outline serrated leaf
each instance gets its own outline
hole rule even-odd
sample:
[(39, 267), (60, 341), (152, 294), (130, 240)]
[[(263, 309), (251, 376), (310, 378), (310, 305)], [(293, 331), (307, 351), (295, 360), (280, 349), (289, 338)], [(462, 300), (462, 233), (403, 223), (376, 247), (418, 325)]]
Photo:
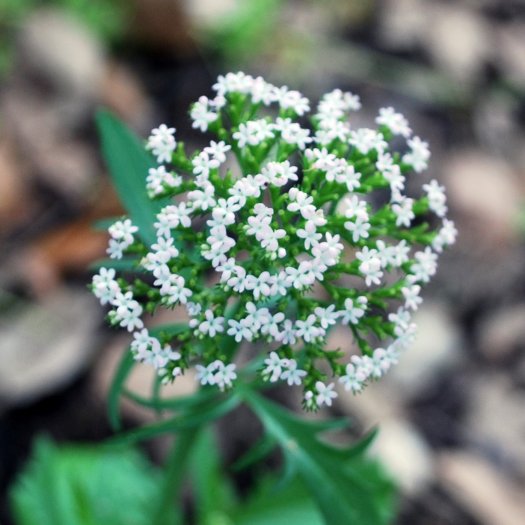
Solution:
[[(127, 449), (110, 451), (101, 447), (83, 446), (56, 446), (48, 440), (40, 439), (35, 446), (33, 456), (11, 490), (11, 499), (14, 518), (17, 525), (115, 525), (150, 525), (150, 519), (160, 485), (160, 474), (135, 451)], [(174, 515), (171, 511), (165, 516), (164, 525), (172, 524)]]
[(102, 109), (97, 113), (96, 121), (101, 141), (103, 154), (108, 166), (111, 177), (121, 201), (128, 212), (132, 221), (139, 229), (139, 235), (146, 245), (152, 245), (156, 240), (156, 233), (153, 225), (157, 214), (162, 207), (163, 201), (152, 201), (147, 194), (145, 182), (149, 169), (155, 166), (154, 162), (150, 155), (146, 152), (142, 143), (120, 120), (108, 111)]
[(339, 448), (318, 439), (319, 426), (299, 418), (292, 413), (248, 390), (243, 394), (247, 403), (263, 422), (266, 432), (276, 439), (282, 448), (287, 466), (295, 469), (319, 505), (327, 524), (334, 525), (385, 525), (392, 519), (393, 486), (376, 463), (366, 458), (364, 454), (372, 439), (369, 435), (365, 443), (352, 447)]

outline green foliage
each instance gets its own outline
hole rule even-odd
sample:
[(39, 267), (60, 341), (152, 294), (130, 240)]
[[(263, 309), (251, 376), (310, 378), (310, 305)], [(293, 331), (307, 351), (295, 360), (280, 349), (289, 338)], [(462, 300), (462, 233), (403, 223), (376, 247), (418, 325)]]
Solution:
[[(32, 458), (12, 489), (11, 496), (13, 514), (17, 525), (150, 525), (152, 512), (157, 502), (161, 476), (137, 452), (130, 450), (108, 450), (102, 447), (76, 446), (63, 446), (59, 448), (46, 439), (39, 439), (36, 444)], [(171, 512), (165, 515), (165, 525), (172, 523), (173, 516)]]
[(82, 22), (98, 36), (102, 40), (106, 42), (111, 42), (122, 36), (126, 25), (129, 14), (129, 4), (123, 0), (48, 0), (48, 3), (53, 4), (74, 16)]
[(338, 448), (323, 441), (318, 438), (318, 433), (329, 429), (334, 423), (312, 422), (303, 420), (253, 392), (247, 390), (244, 396), (247, 402), (263, 423), (266, 431), (283, 450), (286, 469), (289, 474), (297, 473), (318, 504), (327, 523), (331, 525), (380, 525), (389, 523), (393, 516), (393, 486), (377, 464), (365, 457), (365, 452), (373, 438), (373, 434), (355, 446)]
[(122, 202), (129, 214), (134, 224), (139, 227), (140, 234), (146, 244), (153, 244), (156, 239), (154, 224), (156, 215), (164, 204), (161, 200), (153, 201), (148, 197), (144, 182), (149, 168), (154, 167), (153, 159), (145, 152), (143, 144), (123, 123), (108, 111), (99, 111), (97, 115), (97, 124), (101, 139), (103, 153), (110, 171), (110, 175)]
[(258, 481), (253, 491), (244, 502), (239, 502), (229, 479), (225, 474), (217, 450), (217, 444), (211, 431), (202, 432), (193, 450), (190, 465), (197, 521), (198, 525), (288, 525), (292, 524), (309, 525), (323, 525), (323, 520), (318, 510), (302, 484), (296, 478), (280, 490), (276, 491), (276, 479), (272, 476), (265, 476)]
[[(373, 435), (352, 448), (337, 448), (320, 441), (316, 436), (318, 432), (340, 425), (340, 422), (321, 422), (307, 423), (261, 398), (248, 401), (251, 406), (257, 405), (273, 422), (267, 429), (277, 443), (286, 439), (285, 455), (287, 462), (296, 462), (292, 469), (299, 475), (291, 475), (286, 483), (278, 482), (273, 474), (260, 477), (253, 491), (244, 502), (239, 502), (221, 466), (214, 437), (211, 432), (203, 432), (195, 444), (190, 462), (190, 470), (193, 482), (197, 521), (198, 525), (287, 525), (291, 524), (312, 525), (372, 525), (388, 523), (392, 517), (392, 486), (378, 466), (364, 455)], [(320, 501), (324, 496), (328, 499), (324, 503)], [(345, 474), (337, 475), (341, 468)], [(314, 488), (314, 483), (322, 484)]]
[(215, 525), (231, 523), (230, 516), (237, 503), (234, 489), (229, 478), (225, 474), (222, 468), (218, 445), (212, 431), (208, 429), (201, 432), (198, 439), (193, 448), (190, 460), (190, 474), (193, 492), (197, 522), (200, 525)]
[(277, 20), (283, 4), (283, 0), (243, 0), (236, 9), (216, 21), (203, 37), (215, 48), (219, 49), (226, 59), (234, 62), (248, 58), (253, 54), (253, 49), (260, 48), (262, 43), (270, 36), (276, 26)]
[[(108, 404), (110, 420), (115, 429), (120, 429), (119, 402), (121, 394), (160, 415), (170, 411), (168, 416), (152, 424), (120, 434), (111, 440), (111, 445), (122, 445), (153, 438), (163, 434), (176, 434), (173, 461), (169, 460), (162, 490), (161, 505), (153, 515), (161, 517), (164, 506), (172, 504), (173, 494), (179, 491), (185, 469), (181, 458), (190, 457), (190, 470), (198, 525), (277, 525), (293, 523), (304, 525), (387, 525), (393, 516), (393, 486), (378, 465), (365, 456), (374, 434), (352, 447), (338, 447), (331, 445), (319, 437), (321, 433), (347, 426), (347, 421), (306, 421), (260, 396), (257, 391), (261, 386), (253, 377), (254, 370), (248, 366), (238, 379), (235, 391), (222, 393), (213, 387), (204, 387), (192, 396), (169, 398), (161, 397), (161, 385), (157, 380), (148, 399), (126, 389), (126, 382), (135, 364), (128, 350), (123, 357), (111, 387)], [(221, 465), (213, 435), (205, 430), (209, 424), (237, 407), (242, 402), (246, 402), (260, 419), (265, 429), (265, 437), (238, 463), (237, 468), (253, 465), (277, 447), (284, 452), (284, 471), (277, 487), (267, 479), (244, 504), (239, 504)], [(149, 200), (144, 187), (144, 177), (152, 163), (136, 136), (111, 114), (100, 111), (97, 118), (104, 153), (116, 188), (134, 223), (138, 226), (145, 244), (155, 242), (154, 221), (163, 202)], [(219, 343), (221, 354), (231, 356), (238, 344), (230, 337), (222, 337)], [(151, 329), (153, 335), (168, 331), (173, 337), (187, 329), (185, 324)], [(235, 313), (236, 303), (225, 316)]]
[(325, 525), (325, 522), (314, 501), (299, 479), (295, 478), (280, 490), (276, 490), (276, 480), (270, 477), (261, 482), (245, 504), (237, 509), (234, 515), (233, 524), (238, 525)]

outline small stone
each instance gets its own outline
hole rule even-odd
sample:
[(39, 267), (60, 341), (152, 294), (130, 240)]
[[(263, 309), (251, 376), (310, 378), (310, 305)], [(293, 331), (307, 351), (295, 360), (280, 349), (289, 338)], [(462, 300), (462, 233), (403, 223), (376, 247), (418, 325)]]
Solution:
[(86, 27), (82, 22), (66, 14), (63, 10), (41, 9), (33, 12), (25, 21), (21, 29), (16, 54), (16, 61), (21, 69), (35, 73), (48, 84), (66, 95), (72, 95), (86, 97), (94, 97), (98, 91), (102, 79), (104, 64), (104, 53), (98, 40)]
[(507, 78), (514, 84), (520, 88), (525, 88), (525, 62), (523, 58), (525, 55), (525, 24), (517, 22), (503, 25), (498, 29), (497, 36), (497, 65), (502, 68)]
[(142, 130), (144, 135), (149, 132), (148, 125), (151, 125), (153, 111), (150, 103), (138, 78), (132, 71), (122, 64), (115, 62), (109, 62), (106, 69), (101, 89), (100, 96), (102, 104), (115, 112), (121, 118), (135, 130)]
[(183, 0), (184, 8), (193, 25), (201, 29), (212, 30), (229, 18), (234, 17), (239, 11), (242, 1), (238, 0)]
[(40, 303), (27, 306), (21, 305), (12, 309), (13, 315), (4, 317), (0, 326), (0, 355), (3, 363), (0, 369), (0, 405), (13, 406), (28, 402), (44, 395), (50, 394), (69, 382), (86, 367), (94, 355), (93, 335), (100, 321), (100, 312), (90, 293), (63, 288), (48, 296)]
[(427, 26), (428, 14), (427, 10), (428, 6), (417, 0), (389, 0), (384, 3), (384, 7), (378, 11), (379, 17), (379, 39), (389, 47), (397, 49), (409, 50), (419, 43)]
[(428, 387), (439, 374), (458, 365), (462, 361), (460, 331), (446, 305), (442, 303), (426, 301), (414, 315), (413, 320), (418, 327), (415, 342), (401, 356), (399, 365), (392, 368), (385, 377), (385, 381), (392, 382), (407, 397), (413, 397)]
[(485, 374), (477, 376), (471, 387), (469, 395), (470, 406), (466, 412), (464, 435), (471, 443), (475, 443), (479, 448), (486, 451), (503, 466), (518, 476), (525, 477), (525, 442), (523, 438), (525, 434), (525, 396), (523, 392), (514, 386), (506, 375)]
[(440, 455), (437, 460), (437, 470), (443, 489), (470, 511), (482, 525), (523, 525), (525, 513), (525, 499), (523, 498), (525, 487), (514, 483), (491, 465), (486, 459), (469, 452), (447, 452)]
[(448, 74), (460, 81), (472, 83), (478, 80), (484, 65), (492, 55), (493, 44), (493, 35), (487, 21), (474, 9), (463, 8), (455, 4), (440, 3), (436, 2), (425, 6), (426, 23), (424, 32), (422, 36), (424, 45), (434, 58), (435, 62)]
[(509, 357), (513, 354), (525, 348), (525, 304), (518, 304), (509, 306), (495, 312), (490, 311), (482, 320), (477, 336), (480, 350), (484, 356), (491, 360), (501, 360)]
[(377, 458), (401, 489), (405, 495), (413, 497), (425, 490), (434, 477), (434, 463), (432, 454), (423, 437), (413, 425), (406, 421), (396, 419), (382, 421), (380, 426), (378, 435), (372, 445), (370, 453)]
[(26, 89), (26, 80), (18, 79), (16, 85), (11, 86), (4, 94), (1, 109), (9, 138), (26, 166), (29, 176), (37, 178), (56, 193), (74, 201), (82, 203), (88, 198), (99, 168), (96, 157), (90, 147), (82, 140), (73, 138), (75, 128), (81, 121), (78, 116), (85, 111), (86, 103), (78, 99), (70, 100), (71, 104), (60, 104), (53, 100), (45, 100), (30, 88)]
[(458, 214), (458, 220), (459, 230), (476, 237), (476, 242), (487, 246), (515, 239), (518, 233), (516, 226), (518, 216), (522, 208), (523, 192), (518, 179), (512, 168), (502, 159), (488, 155), (481, 151), (463, 151), (449, 157), (442, 167), (449, 196), (450, 204)]

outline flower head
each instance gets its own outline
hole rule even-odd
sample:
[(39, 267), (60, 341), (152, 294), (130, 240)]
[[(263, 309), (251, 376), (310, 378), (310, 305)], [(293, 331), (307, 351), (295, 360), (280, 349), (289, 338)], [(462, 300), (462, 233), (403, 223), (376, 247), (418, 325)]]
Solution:
[[(445, 190), (436, 180), (424, 185), (420, 193), (405, 195), (406, 179), (426, 168), (430, 156), (428, 144), (413, 134), (405, 117), (390, 107), (380, 109), (376, 129), (350, 127), (348, 115), (362, 106), (357, 95), (336, 90), (323, 96), (307, 128), (303, 119), (312, 104), (300, 93), (242, 73), (230, 73), (217, 79), (215, 98), (200, 97), (190, 110), (194, 128), (215, 134), (212, 141), (189, 157), (174, 137), (175, 129), (162, 125), (153, 130), (146, 146), (160, 164), (143, 175), (149, 197), (163, 203), (152, 223), (158, 239), (148, 245), (139, 227), (126, 217), (111, 225), (109, 251), (111, 258), (126, 257), (135, 262), (136, 275), (129, 282), (117, 276), (115, 269), (102, 269), (93, 279), (92, 290), (102, 304), (110, 306), (109, 321), (133, 333), (132, 353), (137, 360), (153, 365), (164, 381), (172, 381), (190, 367), (196, 368), (198, 382), (230, 389), (241, 374), (233, 360), (237, 346), (261, 341), (265, 349), (260, 370), (263, 380), (303, 386), (307, 409), (331, 405), (336, 397), (336, 382), (355, 394), (387, 372), (415, 335), (410, 313), (420, 307), (422, 287), (436, 273), (438, 254), (455, 241), (457, 230), (447, 217)], [(183, 306), (190, 320), (171, 334), (168, 328), (156, 337), (144, 327), (143, 313)], [(347, 332), (354, 348), (327, 349), (327, 335), (336, 325)], [(394, 135), (407, 139), (406, 149), (395, 152), (389, 142)], [(433, 232), (422, 220), (429, 216), (439, 225)], [(391, 197), (376, 199), (373, 193), (386, 190)]]

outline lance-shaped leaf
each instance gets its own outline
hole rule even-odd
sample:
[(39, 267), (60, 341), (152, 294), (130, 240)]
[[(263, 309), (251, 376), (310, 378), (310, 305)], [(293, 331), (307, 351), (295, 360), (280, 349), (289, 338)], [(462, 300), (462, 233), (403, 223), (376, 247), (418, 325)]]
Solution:
[(153, 159), (146, 151), (142, 143), (121, 121), (108, 111), (102, 110), (97, 113), (96, 121), (101, 140), (103, 154), (108, 166), (111, 178), (121, 201), (128, 212), (132, 221), (139, 229), (139, 234), (145, 244), (150, 245), (156, 241), (156, 233), (153, 225), (162, 206), (162, 201), (152, 201), (147, 194), (145, 181), (149, 169), (155, 166)]
[(296, 471), (318, 504), (327, 524), (332, 525), (385, 525), (391, 520), (393, 513), (393, 486), (376, 463), (365, 456), (366, 449), (373, 439), (373, 434), (369, 435), (364, 441), (352, 447), (337, 447), (320, 439), (318, 433), (330, 427), (306, 421), (251, 391), (246, 389), (243, 397), (262, 422), (267, 433), (273, 437), (283, 450), (287, 470)]

